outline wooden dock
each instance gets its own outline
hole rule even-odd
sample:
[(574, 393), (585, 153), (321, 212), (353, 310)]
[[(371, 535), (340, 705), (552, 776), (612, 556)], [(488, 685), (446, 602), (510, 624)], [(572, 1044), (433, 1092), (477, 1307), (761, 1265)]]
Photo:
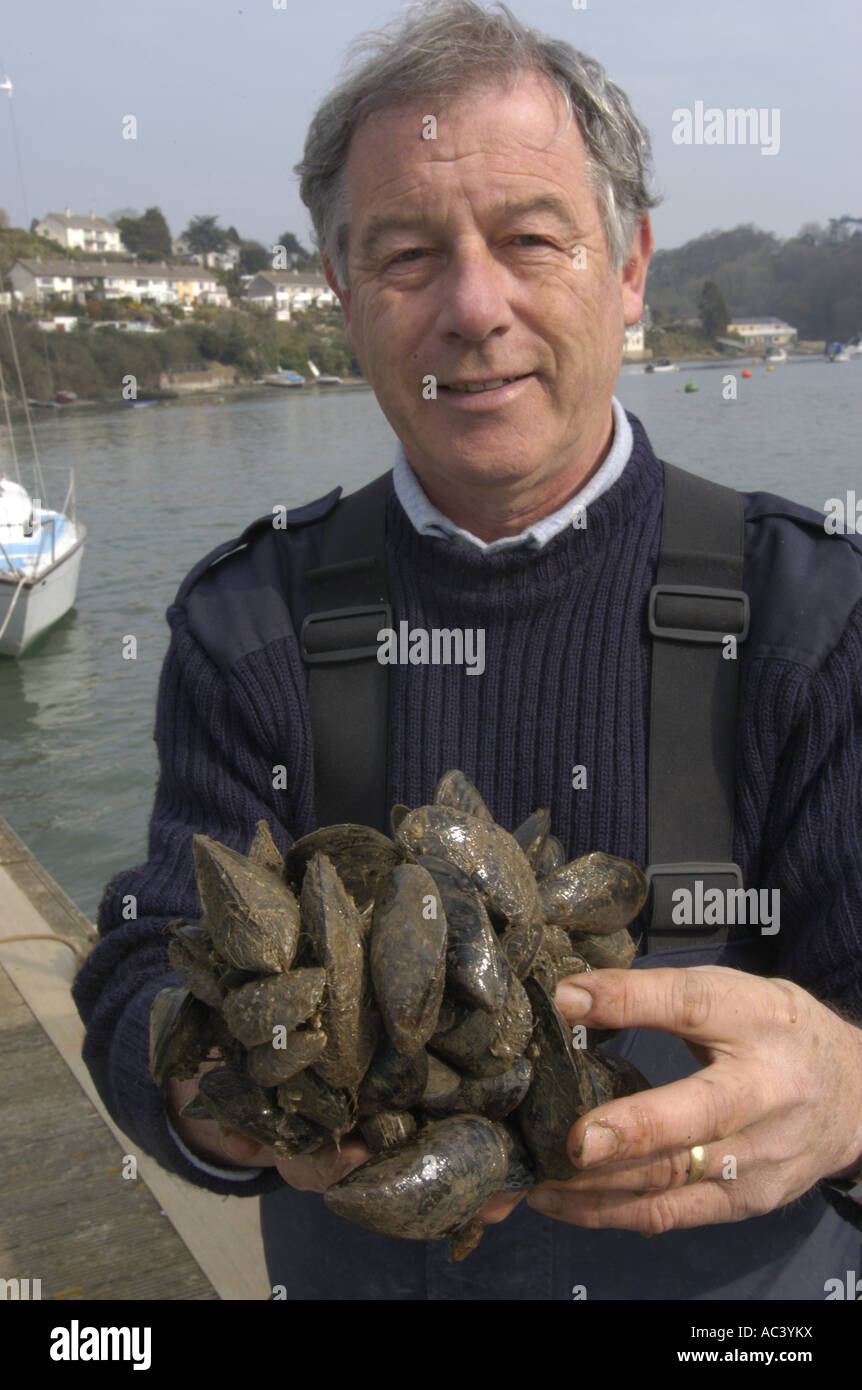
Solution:
[[(97, 939), (92, 925), (0, 817), (0, 1280), (41, 1280), (41, 1299), (78, 1300), (261, 1300), (270, 1295), (258, 1225), (258, 1199), (221, 1197), (181, 1181), (136, 1148), (108, 1117), (80, 1055), (84, 1031), (69, 990), (81, 957), (55, 937), (67, 937), (85, 954)], [(21, 935), (32, 939), (10, 942), (9, 937)]]

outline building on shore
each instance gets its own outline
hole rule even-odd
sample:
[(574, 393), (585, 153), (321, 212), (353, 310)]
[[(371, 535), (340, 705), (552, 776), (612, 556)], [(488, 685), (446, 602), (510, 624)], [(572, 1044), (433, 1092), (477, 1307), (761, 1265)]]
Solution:
[(100, 217), (92, 211), (86, 217), (73, 214), (67, 207), (63, 213), (49, 212), (34, 228), (36, 235), (54, 240), (67, 249), (78, 249), (98, 255), (105, 253), (124, 254), (126, 250), (116, 225)]
[(736, 318), (728, 324), (726, 332), (733, 339), (740, 340), (746, 348), (764, 348), (772, 346), (786, 346), (795, 342), (798, 335), (798, 330), (779, 318), (771, 317), (755, 318)]
[(277, 318), (289, 321), (293, 312), (302, 312), (311, 307), (330, 308), (338, 304), (337, 297), (330, 288), (324, 276), (317, 272), (286, 270), (266, 270), (254, 275), (247, 286), (245, 297), (247, 301), (274, 312)]
[(141, 262), (71, 261), (22, 259), (15, 261), (8, 274), (16, 300), (39, 305), (52, 296), (82, 303), (89, 299), (106, 300), (127, 297), (159, 306), (173, 304), (192, 306), (199, 303), (228, 307), (230, 297), (213, 272), (195, 264), (173, 265)]

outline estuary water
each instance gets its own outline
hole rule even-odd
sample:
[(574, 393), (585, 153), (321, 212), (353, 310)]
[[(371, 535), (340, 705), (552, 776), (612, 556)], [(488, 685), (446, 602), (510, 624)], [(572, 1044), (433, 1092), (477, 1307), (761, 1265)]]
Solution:
[[(85, 407), (36, 413), (35, 429), (52, 505), (59, 505), (65, 493), (65, 469), (75, 468), (79, 514), (89, 532), (76, 609), (18, 660), (0, 658), (0, 812), (87, 915), (93, 918), (103, 885), (119, 869), (142, 861), (158, 768), (152, 736), (158, 678), (169, 635), (163, 616), (181, 580), (197, 559), (280, 502), (289, 509), (341, 485), (350, 492), (393, 464), (394, 436), (370, 390), (332, 388), (181, 401), (119, 412)], [(646, 375), (640, 367), (624, 366), (617, 390), (621, 402), (642, 420), (660, 457), (744, 490), (770, 490), (823, 511), (829, 498), (862, 492), (862, 359), (829, 366), (820, 360), (797, 360), (741, 380), (742, 363)], [(737, 378), (738, 399), (724, 400), (723, 381), (729, 372)], [(123, 639), (132, 634), (138, 643), (136, 660), (123, 660)], [(684, 393), (688, 380), (698, 383), (698, 393)]]

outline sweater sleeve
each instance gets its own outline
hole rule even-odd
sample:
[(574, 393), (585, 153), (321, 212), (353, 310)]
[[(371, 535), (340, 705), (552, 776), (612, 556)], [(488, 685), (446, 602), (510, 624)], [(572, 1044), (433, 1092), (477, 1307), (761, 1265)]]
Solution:
[[(855, 606), (841, 640), (819, 670), (813, 672), (781, 662), (766, 662), (755, 678), (754, 697), (761, 714), (758, 726), (772, 733), (758, 745), (752, 734), (744, 735), (742, 754), (748, 765), (749, 786), (771, 785), (768, 803), (764, 808), (760, 884), (780, 891), (780, 927), (775, 942), (775, 973), (793, 980), (858, 1027), (862, 1025), (862, 601)], [(862, 1208), (824, 1185), (820, 1189), (841, 1216), (862, 1230)], [(862, 1115), (862, 1096), (848, 1096), (846, 1103)], [(751, 799), (742, 814), (749, 817), (756, 811)]]
[[(107, 885), (99, 910), (100, 940), (76, 978), (72, 994), (86, 1027), (83, 1055), (106, 1107), (124, 1132), (170, 1171), (220, 1194), (255, 1195), (278, 1188), (283, 1180), (269, 1168), (250, 1178), (248, 1169), (236, 1169), (236, 1178), (217, 1176), (210, 1165), (198, 1166), (176, 1142), (168, 1125), (163, 1094), (150, 1077), (148, 1066), (149, 1012), (158, 990), (181, 983), (169, 962), (167, 924), (178, 916), (194, 922), (202, 914), (193, 869), (192, 836), (202, 832), (246, 853), (258, 819), (267, 818), (280, 851), (309, 827), (313, 789), (302, 673), (294, 643), (279, 641), (245, 659), (227, 674), (220, 670), (192, 634), (183, 607), (169, 609), (172, 636), (160, 679), (155, 735), (161, 770), (149, 831), (149, 856), (145, 865), (120, 872)], [(285, 777), (273, 777), (275, 764), (285, 767)]]

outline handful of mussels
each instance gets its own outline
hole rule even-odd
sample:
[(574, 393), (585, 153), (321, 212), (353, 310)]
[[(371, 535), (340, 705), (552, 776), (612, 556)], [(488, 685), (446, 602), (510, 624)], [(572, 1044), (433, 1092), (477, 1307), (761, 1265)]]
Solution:
[(565, 1141), (575, 1119), (598, 1105), (649, 1085), (634, 1068), (614, 1055), (573, 1046), (572, 1031), (553, 1004), (557, 980), (598, 967), (628, 968), (637, 949), (627, 929), (647, 898), (646, 876), (631, 862), (596, 852), (567, 864), (562, 846), (549, 832), (549, 811), (539, 809), (511, 834), (495, 823), (476, 788), (460, 771), (450, 771), (440, 780), (431, 806), (392, 809), (392, 839), (369, 827), (347, 824), (322, 827), (294, 843), (283, 861), (263, 820), (246, 857), (201, 834), (194, 837), (195, 870), (204, 913), (200, 924), (171, 923), (170, 962), (188, 987), (165, 989), (154, 1000), (150, 1030), (150, 1070), (157, 1085), (193, 1076), (215, 1048), (224, 1064), (206, 1073), (184, 1117), (215, 1119), (289, 1157), (308, 1155), (359, 1134), (375, 1155), (324, 1193), (330, 1210), (385, 1235), (431, 1240), (449, 1236), (452, 1256), (460, 1259), (476, 1246), (483, 1229), (475, 1215), (492, 1196), (574, 1176)]

